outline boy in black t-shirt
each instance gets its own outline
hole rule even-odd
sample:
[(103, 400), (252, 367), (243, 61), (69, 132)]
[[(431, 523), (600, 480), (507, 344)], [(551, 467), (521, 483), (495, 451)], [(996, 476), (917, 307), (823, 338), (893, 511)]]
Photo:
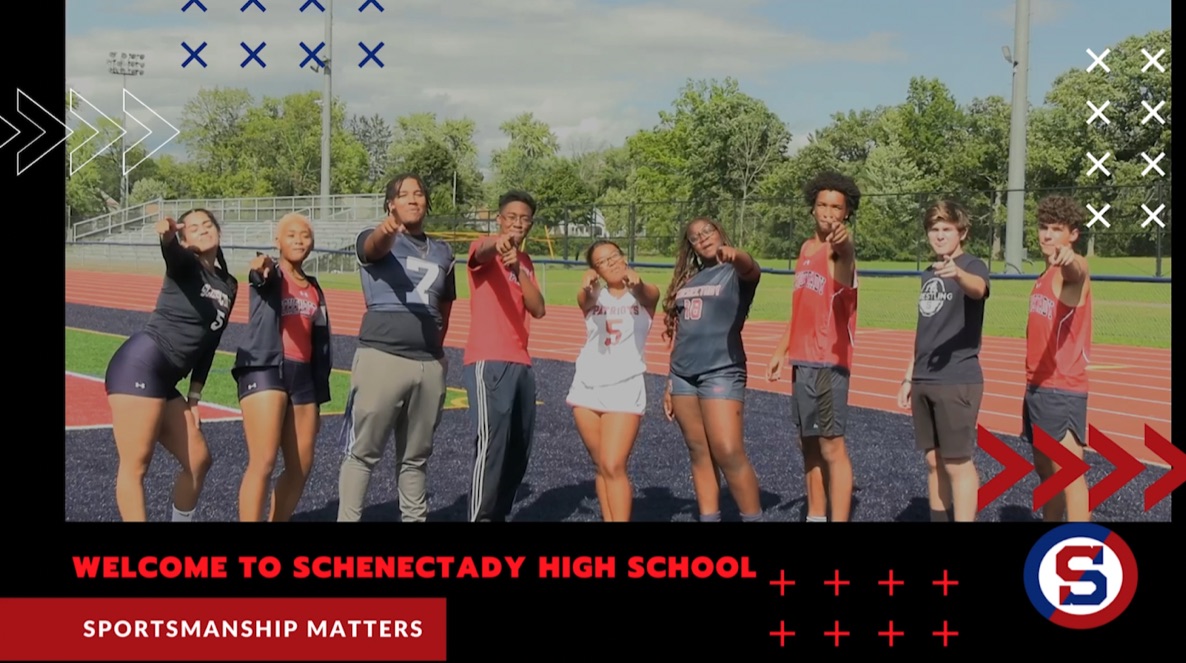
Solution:
[(924, 226), (936, 260), (923, 274), (913, 358), (908, 367), (898, 394), (899, 407), (912, 409), (918, 449), (924, 451), (928, 466), (928, 490), (932, 521), (947, 521), (950, 508), (955, 521), (974, 521), (978, 504), (979, 478), (972, 459), (977, 443), (977, 420), (985, 383), (979, 359), (986, 301), (989, 295), (989, 269), (983, 261), (964, 252), (963, 242), (967, 239), (971, 224), (969, 215), (959, 204), (944, 200), (933, 205), (924, 215)]

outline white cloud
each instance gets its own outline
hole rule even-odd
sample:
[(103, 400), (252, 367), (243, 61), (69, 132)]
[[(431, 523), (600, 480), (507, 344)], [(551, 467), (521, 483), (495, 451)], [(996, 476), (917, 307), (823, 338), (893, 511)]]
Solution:
[[(565, 143), (617, 144), (636, 129), (655, 124), (654, 104), (670, 99), (687, 78), (735, 76), (745, 81), (813, 60), (879, 62), (903, 57), (888, 34), (868, 34), (846, 42), (832, 42), (785, 30), (751, 13), (757, 0), (719, 3), (705, 0), (655, 0), (633, 4), (602, 5), (592, 0), (380, 0), (387, 11), (358, 13), (362, 0), (337, 0), (334, 18), (334, 95), (346, 101), (351, 112), (388, 118), (419, 111), (435, 112), (441, 117), (469, 116), (477, 122), (482, 156), (506, 143), (498, 124), (524, 110), (549, 123)], [(91, 30), (70, 36), (67, 45), (67, 83), (109, 114), (120, 112), (118, 79), (105, 71), (108, 51), (126, 49), (147, 54), (147, 74), (127, 87), (175, 125), (185, 102), (203, 87), (246, 87), (258, 97), (321, 89), (323, 77), (297, 67), (304, 55), (299, 42), (314, 46), (324, 38), (323, 15), (315, 10), (299, 14), (299, 0), (265, 0), (269, 12), (238, 13), (239, 0), (205, 0), (209, 11), (180, 14), (178, 2), (123, 0), (119, 12), (136, 15), (135, 27)], [(180, 42), (209, 44), (200, 54), (209, 67), (179, 67), (186, 56)], [(261, 54), (268, 67), (239, 66), (247, 55), (238, 43), (268, 42)], [(364, 56), (357, 42), (386, 44), (378, 54), (386, 68), (356, 66)]]

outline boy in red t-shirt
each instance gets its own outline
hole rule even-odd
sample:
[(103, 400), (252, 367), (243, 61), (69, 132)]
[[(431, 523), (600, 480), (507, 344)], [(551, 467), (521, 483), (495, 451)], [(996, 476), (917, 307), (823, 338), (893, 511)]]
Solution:
[(540, 319), (545, 315), (545, 304), (528, 255), (520, 249), (532, 227), (536, 204), (530, 194), (513, 190), (500, 197), (498, 219), (501, 234), (472, 242), (466, 267), (469, 275), (471, 326), (463, 356), (463, 371), (476, 447), (468, 514), (470, 521), (506, 521), (526, 471), (532, 443), (536, 410), (536, 386), (528, 345), (531, 318)]

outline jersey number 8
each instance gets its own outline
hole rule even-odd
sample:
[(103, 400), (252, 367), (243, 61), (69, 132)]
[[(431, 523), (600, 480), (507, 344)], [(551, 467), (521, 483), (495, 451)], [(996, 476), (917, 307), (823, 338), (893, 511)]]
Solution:
[(687, 301), (684, 306), (683, 317), (686, 320), (697, 320), (701, 318), (702, 312), (702, 299), (698, 298), (694, 298)]

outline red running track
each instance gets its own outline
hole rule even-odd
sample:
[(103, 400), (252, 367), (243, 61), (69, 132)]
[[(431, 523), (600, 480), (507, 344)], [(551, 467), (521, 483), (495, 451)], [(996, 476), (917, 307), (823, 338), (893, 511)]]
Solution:
[[(65, 429), (72, 430), (110, 428), (112, 424), (112, 414), (108, 403), (103, 381), (97, 378), (66, 372), (65, 377), (65, 398), (68, 405), (65, 417)], [(199, 404), (199, 415), (203, 421), (223, 421), (240, 419), (236, 411), (226, 408), (204, 404)]]
[[(1135, 456), (1146, 462), (1164, 465), (1162, 460), (1144, 445), (1143, 430), (1147, 424), (1172, 441), (1170, 350), (1096, 344), (1093, 349), (1089, 422)], [(897, 330), (859, 329), (849, 398), (852, 406), (898, 412), (896, 393), (913, 348), (913, 332)], [(985, 337), (980, 355), (986, 383), (979, 422), (990, 430), (1012, 435), (1020, 433), (1025, 348), (1023, 339)], [(148, 312), (154, 308), (162, 277), (66, 270), (66, 303)], [(550, 304), (546, 318), (533, 322), (529, 349), (533, 357), (574, 362), (584, 341), (584, 324), (577, 306)], [(765, 368), (785, 327), (785, 322), (749, 321), (743, 334), (749, 358), (750, 388), (783, 394), (791, 393), (787, 379), (772, 384), (765, 379)], [(326, 290), (335, 334), (356, 335), (365, 308), (360, 291)], [(662, 375), (667, 373), (669, 354), (662, 339), (662, 314), (657, 317), (646, 348), (649, 372)], [(461, 348), (471, 327), (468, 305), (461, 303), (454, 308), (446, 345)], [(231, 322), (247, 323), (247, 285), (241, 285), (240, 304), (232, 315)]]

